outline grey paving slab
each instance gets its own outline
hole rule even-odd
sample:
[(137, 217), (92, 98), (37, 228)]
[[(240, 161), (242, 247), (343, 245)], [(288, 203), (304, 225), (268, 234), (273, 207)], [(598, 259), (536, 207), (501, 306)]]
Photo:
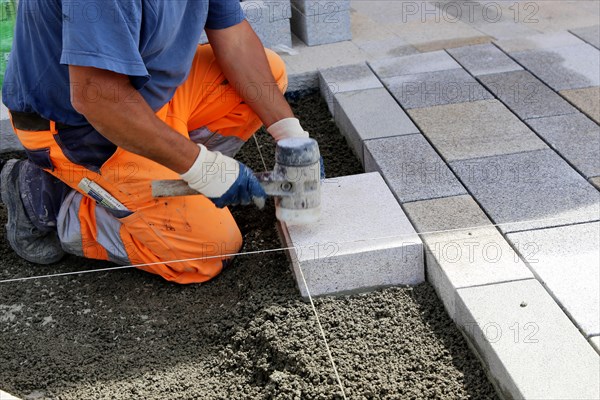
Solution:
[(397, 76), (408, 75), (419, 73), (440, 71), (454, 69), (461, 69), (460, 65), (454, 61), (445, 51), (435, 51), (399, 57), (378, 60), (370, 62), (371, 67), (380, 78), (385, 78)]
[(364, 166), (364, 142), (368, 140), (394, 136), (419, 133), (418, 129), (385, 88), (372, 89), (338, 93), (335, 95), (334, 118), (338, 126), (363, 164)]
[(594, 87), (561, 91), (560, 94), (567, 99), (583, 112), (599, 124), (600, 124), (600, 87)]
[(486, 75), (479, 77), (482, 83), (516, 114), (522, 119), (534, 118), (573, 113), (578, 111), (576, 109), (528, 71), (514, 71), (503, 73)]
[(600, 176), (596, 177), (594, 177), (589, 179), (590, 183), (599, 190), (600, 190)]
[(356, 64), (346, 65), (319, 70), (320, 88), (321, 94), (327, 104), (333, 116), (335, 112), (333, 96), (338, 93), (351, 91), (362, 90), (377, 88), (383, 88), (383, 85), (366, 63), (360, 63)]
[(450, 49), (446, 50), (459, 64), (473, 75), (478, 76), (488, 74), (522, 70), (521, 66), (515, 62), (503, 52), (495, 46), (491, 44), (481, 44)]
[(584, 222), (596, 221), (600, 219), (600, 194), (587, 181), (552, 150), (548, 149), (468, 160), (451, 162), (450, 166), (460, 178), (462, 182), (495, 223), (500, 224), (499, 229), (506, 233), (510, 232)]
[(425, 135), (442, 155), (446, 161), (453, 161), (548, 148), (544, 142), (502, 104), (496, 100), (479, 101), (415, 109), (409, 110), (409, 114)]
[(335, 13), (339, 11), (348, 11), (350, 8), (350, 0), (291, 0), (291, 3), (300, 11), (304, 14), (308, 16), (328, 14)]
[(536, 279), (520, 281), (462, 289), (458, 289), (457, 310), (457, 322), (482, 358), (489, 370), (489, 374), (505, 398), (526, 399), (600, 399), (600, 357)]
[(570, 46), (576, 46), (585, 43), (580, 39), (569, 32), (561, 31), (563, 32), (547, 33), (543, 33), (522, 37), (518, 37), (511, 39), (499, 40), (494, 43), (505, 51), (509, 53), (521, 52), (531, 50), (549, 49)]
[(593, 46), (600, 49), (600, 25), (596, 25), (594, 26), (586, 27), (571, 29), (570, 32), (577, 36), (581, 39)]
[(523, 258), (540, 281), (577, 326), (587, 336), (600, 335), (600, 222), (521, 232), (507, 235), (508, 239)]
[(402, 203), (413, 201), (466, 194), (466, 191), (450, 170), (447, 165), (439, 156), (423, 136), (419, 134), (415, 134), (365, 141), (365, 171), (376, 171), (380, 172), (388, 184), (398, 200)]
[(292, 46), (291, 35), (290, 20), (289, 22), (290, 15), (286, 16), (285, 12), (290, 9), (280, 2), (268, 2), (263, 1), (249, 0), (242, 3), (242, 8), (248, 21), (258, 36), (265, 47), (273, 47), (279, 45)]
[(260, 20), (273, 21), (284, 19), (291, 19), (291, 4), (290, 0), (241, 0), (241, 4), (242, 8), (245, 12), (247, 17), (251, 23), (260, 23)]
[(377, 172), (324, 180), (322, 184), (321, 218), (318, 223), (298, 226), (280, 225), (286, 246), (295, 248), (289, 253), (302, 297), (308, 296), (301, 274), (303, 274), (312, 296), (365, 291), (387, 286), (420, 284), (424, 281), (424, 266), (422, 242), (384, 181)]
[(470, 75), (465, 71), (461, 69), (449, 70), (391, 77), (383, 79), (384, 83), (402, 106), (406, 109), (429, 107), (438, 105), (460, 103), (487, 99), (491, 99), (494, 97)]
[(363, 40), (353, 40), (353, 43), (357, 45), (361, 50), (365, 52), (370, 60), (374, 60), (391, 58), (415, 54), (420, 52), (413, 46), (406, 43), (400, 38), (395, 36), (383, 39)]
[(316, 15), (305, 15), (292, 4), (292, 9), (291, 28), (293, 33), (309, 46), (313, 46), (343, 41), (351, 40), (352, 36), (349, 10)]
[(533, 274), (515, 253), (508, 243), (490, 221), (471, 196), (465, 195), (406, 203), (402, 205), (413, 225), (421, 235), (425, 248), (427, 279), (435, 288), (449, 315), (455, 319), (455, 301), (457, 289), (475, 286), (533, 278)]
[(292, 37), (293, 49), (300, 54), (280, 54), (287, 67), (289, 83), (288, 86), (288, 92), (303, 90), (319, 89), (319, 75), (318, 70), (332, 67), (359, 63), (366, 60), (366, 54), (361, 51), (354, 43), (349, 41), (333, 43), (317, 46), (308, 46), (293, 34)]
[(577, 45), (550, 49), (535, 50), (512, 53), (512, 55), (520, 64), (533, 73), (548, 85), (558, 91), (568, 89), (573, 89), (584, 88), (594, 86), (600, 86), (600, 55), (599, 50), (586, 43)]
[(600, 176), (600, 127), (595, 123), (584, 115), (580, 113), (565, 115), (533, 119), (527, 121), (533, 130), (539, 135), (553, 148), (573, 165), (580, 173), (589, 178), (596, 176)]

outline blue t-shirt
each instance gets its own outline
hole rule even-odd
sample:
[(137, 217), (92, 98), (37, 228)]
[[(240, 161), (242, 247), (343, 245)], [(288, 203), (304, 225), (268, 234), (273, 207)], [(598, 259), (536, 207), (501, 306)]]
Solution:
[[(85, 118), (74, 110), (70, 101), (68, 65), (93, 67), (128, 75), (132, 84), (156, 112), (171, 99), (176, 89), (187, 78), (203, 28), (222, 29), (241, 23), (244, 17), (238, 0), (20, 0), (14, 42), (2, 89), (3, 102), (10, 110), (37, 113), (48, 119), (75, 126), (88, 124)], [(98, 95), (92, 91), (88, 95), (92, 97)]]

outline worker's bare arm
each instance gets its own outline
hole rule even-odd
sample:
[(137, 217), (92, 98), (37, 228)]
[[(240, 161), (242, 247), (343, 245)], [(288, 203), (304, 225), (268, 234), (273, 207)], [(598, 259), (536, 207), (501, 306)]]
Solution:
[(247, 21), (244, 21), (230, 28), (219, 30), (206, 30), (208, 39), (212, 45), (213, 51), (221, 69), (231, 85), (235, 87), (240, 95), (255, 112), (267, 127), (280, 120), (286, 118), (293, 117), (293, 113), (281, 92), (277, 89), (277, 85), (273, 76), (261, 43), (259, 39)]
[(198, 146), (175, 131), (158, 118), (144, 99), (131, 84), (127, 76), (108, 71), (90, 67), (69, 66), (71, 90), (71, 102), (76, 111), (80, 113), (104, 136), (112, 142), (126, 150), (157, 162), (169, 168), (178, 173), (186, 172), (194, 162), (199, 152)]

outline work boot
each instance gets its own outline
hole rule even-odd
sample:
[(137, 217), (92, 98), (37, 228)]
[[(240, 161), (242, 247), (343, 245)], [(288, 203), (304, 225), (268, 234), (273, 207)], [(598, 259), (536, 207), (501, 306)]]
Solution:
[(0, 174), (0, 182), (1, 198), (6, 207), (8, 219), (6, 227), (8, 241), (12, 249), (21, 257), (30, 262), (38, 264), (51, 264), (59, 261), (65, 254), (62, 248), (56, 231), (42, 231), (33, 224), (26, 211), (23, 203), (19, 180), (20, 171), (24, 161), (18, 160), (10, 160), (5, 163)]

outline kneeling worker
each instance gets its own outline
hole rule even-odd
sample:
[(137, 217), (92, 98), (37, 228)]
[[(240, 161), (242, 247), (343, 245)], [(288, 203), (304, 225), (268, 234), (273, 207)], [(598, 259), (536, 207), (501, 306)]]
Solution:
[[(2, 168), (0, 179), (2, 200), (8, 211), (7, 238), (15, 253), (32, 263), (45, 264), (57, 262), (67, 253), (126, 265), (151, 264), (139, 268), (179, 283), (200, 283), (217, 276), (228, 261), (227, 255), (240, 251), (243, 236), (226, 206), (264, 201), (266, 195), (249, 168), (232, 158), (242, 145), (264, 124), (275, 141), (291, 137), (307, 137), (282, 94), (288, 84), (283, 62), (275, 53), (265, 49), (244, 17), (238, 0), (190, 0), (164, 1), (80, 0), (74, 3), (61, 0), (20, 0), (14, 42), (2, 90), (4, 103), (8, 106), (13, 127), (28, 156), (28, 161), (9, 160)], [(182, 179), (203, 195), (160, 199), (152, 198), (150, 181), (160, 179)], [(197, 45), (204, 28), (211, 45)], [(106, 191), (102, 197), (84, 182)], [(173, 263), (168, 261), (201, 258), (206, 259)]]

